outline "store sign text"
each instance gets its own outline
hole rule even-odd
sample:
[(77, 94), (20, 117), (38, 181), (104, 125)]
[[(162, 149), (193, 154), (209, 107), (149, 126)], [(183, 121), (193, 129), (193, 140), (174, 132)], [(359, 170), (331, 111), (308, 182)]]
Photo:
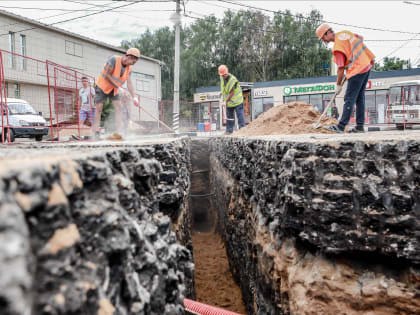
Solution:
[(256, 90), (255, 92), (254, 90), (254, 95), (255, 97), (266, 96), (268, 95), (268, 90)]
[(331, 91), (335, 90), (335, 85), (333, 84), (327, 85), (329, 84), (325, 85), (318, 85), (302, 87), (295, 87), (293, 88), (289, 87), (285, 87), (283, 90), (284, 94), (287, 95), (294, 93), (303, 93), (314, 92), (327, 91)]
[(208, 100), (216, 100), (220, 99), (220, 94), (200, 94), (199, 98), (200, 98), (201, 101)]
[(369, 80), (366, 86), (366, 89), (369, 89), (375, 87), (384, 87), (385, 85), (385, 81), (377, 81), (371, 82), (373, 81)]

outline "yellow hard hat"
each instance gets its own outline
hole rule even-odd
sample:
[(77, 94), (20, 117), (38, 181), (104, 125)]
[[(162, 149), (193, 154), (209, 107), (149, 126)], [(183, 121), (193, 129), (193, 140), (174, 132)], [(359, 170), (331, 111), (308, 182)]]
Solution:
[(322, 24), (316, 29), (316, 33), (319, 39), (323, 39), (322, 38), (329, 29), (331, 29), (331, 27), (327, 24)]
[(218, 71), (219, 75), (224, 75), (228, 73), (228, 69), (226, 65), (221, 65), (218, 67)]
[(135, 57), (140, 58), (140, 51), (136, 48), (130, 48), (126, 51), (126, 55), (131, 55)]

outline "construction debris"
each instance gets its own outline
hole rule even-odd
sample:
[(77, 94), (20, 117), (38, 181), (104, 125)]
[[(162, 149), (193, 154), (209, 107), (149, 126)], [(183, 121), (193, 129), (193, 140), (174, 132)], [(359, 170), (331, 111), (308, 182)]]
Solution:
[[(234, 136), (257, 136), (266, 135), (289, 134), (320, 133), (331, 133), (324, 129), (314, 129), (313, 124), (318, 121), (321, 113), (314, 109), (312, 105), (301, 102), (292, 102), (294, 103), (282, 104), (274, 107), (267, 111), (262, 113), (259, 117), (246, 126), (233, 133)], [(337, 124), (337, 120), (331, 117), (327, 117), (321, 121), (321, 124), (327, 126)]]

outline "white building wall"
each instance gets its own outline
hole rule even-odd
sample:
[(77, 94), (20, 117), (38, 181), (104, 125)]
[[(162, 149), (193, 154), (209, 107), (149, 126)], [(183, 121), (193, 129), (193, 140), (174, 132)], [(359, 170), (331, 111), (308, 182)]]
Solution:
[[(68, 34), (46, 28), (36, 26), (24, 20), (7, 16), (0, 12), (0, 25), (2, 25), (2, 36), (0, 36), (0, 48), (9, 51), (9, 39), (8, 32), (15, 32), (15, 53), (21, 53), (20, 35), (24, 35), (26, 39), (26, 51), (25, 55), (43, 61), (48, 60), (63, 66), (71, 68), (96, 79), (107, 59), (114, 55), (124, 55), (121, 51)], [(30, 97), (35, 97), (26, 101), (45, 104), (48, 94), (46, 88), (47, 82), (46, 77), (41, 75), (41, 71), (45, 73), (45, 69), (37, 69), (42, 64), (35, 61), (28, 61), (26, 70), (19, 69), (19, 60), (16, 60), (16, 71), (7, 66), (10, 57), (3, 57), (5, 65), (5, 76), (10, 89), (14, 82), (20, 83), (21, 98)], [(141, 105), (154, 116), (158, 118), (158, 103), (161, 97), (160, 66), (159, 62), (142, 58), (132, 68), (132, 72), (142, 74), (142, 79), (135, 75), (131, 76), (136, 93), (140, 95)], [(141, 120), (155, 120), (150, 116), (142, 113)], [(36, 90), (39, 90), (38, 96)]]

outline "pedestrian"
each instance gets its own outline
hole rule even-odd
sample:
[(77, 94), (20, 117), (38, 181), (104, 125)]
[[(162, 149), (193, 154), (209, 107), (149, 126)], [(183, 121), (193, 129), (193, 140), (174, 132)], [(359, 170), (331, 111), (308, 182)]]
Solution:
[(341, 92), (344, 73), (348, 82), (344, 98), (344, 106), (340, 121), (337, 125), (329, 126), (324, 128), (337, 133), (343, 133), (347, 124), (348, 124), (356, 102), (356, 126), (348, 131), (351, 132), (364, 132), (365, 108), (365, 91), (371, 68), (373, 67), (375, 55), (366, 47), (363, 41), (363, 37), (346, 30), (335, 33), (331, 27), (327, 24), (322, 24), (316, 29), (316, 34), (324, 43), (335, 42), (332, 50), (334, 57), (334, 61), (337, 65), (337, 85), (336, 92), (337, 96)]
[(91, 127), (94, 122), (95, 116), (95, 105), (94, 103), (95, 91), (93, 87), (89, 86), (89, 81), (87, 77), (81, 77), (82, 87), (79, 91), (79, 124), (84, 124)]
[(131, 78), (131, 67), (137, 62), (140, 57), (140, 51), (136, 48), (129, 48), (124, 56), (113, 56), (108, 59), (97, 79), (96, 94), (95, 98), (96, 108), (95, 122), (94, 127), (95, 137), (99, 139), (99, 128), (103, 106), (108, 97), (115, 108), (115, 113), (117, 132), (122, 132), (124, 128), (123, 127), (122, 107), (119, 94), (118, 93), (119, 88), (123, 86), (126, 81), (127, 83), (127, 88), (133, 99), (135, 106), (138, 106), (138, 98), (136, 97)]
[(223, 103), (222, 105), (226, 107), (226, 114), (227, 118), (226, 129), (226, 134), (232, 134), (235, 122), (235, 112), (238, 120), (239, 129), (245, 126), (245, 121), (242, 90), (239, 83), (238, 79), (233, 75), (229, 73), (226, 65), (219, 65), (218, 72), (220, 76), (221, 87), (221, 91)]

